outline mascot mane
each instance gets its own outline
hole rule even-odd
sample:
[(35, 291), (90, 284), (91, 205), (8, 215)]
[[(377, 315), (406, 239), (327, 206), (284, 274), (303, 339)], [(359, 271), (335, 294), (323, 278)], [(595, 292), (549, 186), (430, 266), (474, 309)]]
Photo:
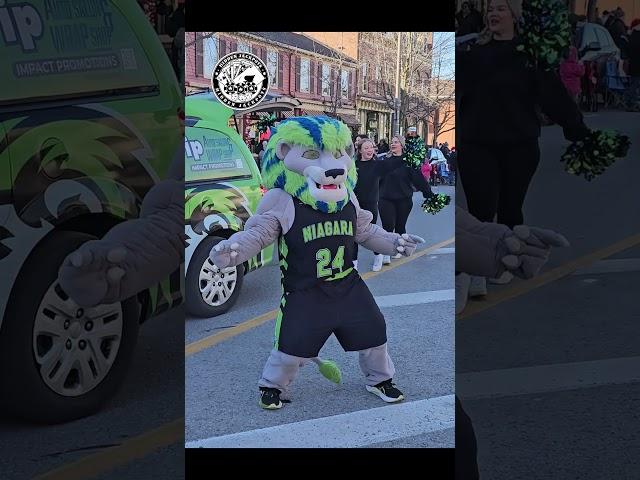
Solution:
[(310, 194), (306, 177), (296, 172), (287, 169), (283, 161), (276, 156), (276, 146), (281, 141), (291, 144), (313, 147), (334, 152), (347, 147), (352, 143), (350, 130), (344, 123), (326, 116), (315, 117), (294, 117), (284, 120), (276, 127), (271, 129), (272, 133), (264, 154), (262, 162), (262, 175), (265, 189), (280, 188), (315, 209), (328, 213), (333, 213), (341, 210), (348, 202), (357, 180), (356, 168), (353, 162), (349, 170), (345, 184), (348, 194), (346, 198), (337, 202), (328, 202), (318, 201)]

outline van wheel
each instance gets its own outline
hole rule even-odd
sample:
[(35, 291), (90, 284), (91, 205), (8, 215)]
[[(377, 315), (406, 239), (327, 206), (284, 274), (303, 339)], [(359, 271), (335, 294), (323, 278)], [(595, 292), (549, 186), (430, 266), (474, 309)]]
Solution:
[(224, 313), (232, 307), (238, 298), (243, 283), (244, 271), (244, 266), (228, 267), (222, 270), (215, 266), (208, 257), (212, 248), (225, 238), (214, 236), (209, 236), (200, 243), (189, 262), (185, 280), (186, 309), (189, 314), (198, 317), (213, 317)]
[(93, 414), (112, 397), (123, 382), (132, 360), (139, 327), (139, 306), (135, 297), (117, 303), (82, 309), (64, 292), (58, 281), (58, 270), (66, 256), (88, 240), (95, 240), (93, 236), (76, 232), (57, 232), (40, 244), (26, 261), (13, 288), (0, 333), (0, 401), (6, 410), (23, 419), (45, 423), (67, 422)]

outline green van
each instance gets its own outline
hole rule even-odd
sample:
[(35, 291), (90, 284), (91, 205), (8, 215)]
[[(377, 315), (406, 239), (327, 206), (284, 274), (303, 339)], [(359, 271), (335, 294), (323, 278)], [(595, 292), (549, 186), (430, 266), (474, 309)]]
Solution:
[(165, 281), (121, 303), (82, 310), (61, 290), (56, 277), (63, 259), (84, 242), (101, 237), (116, 224), (137, 217), (143, 197), (159, 181), (166, 177), (173, 161), (182, 157), (183, 96), (166, 52), (137, 2), (118, 0), (91, 2), (53, 2), (42, 0), (6, 0), (0, 9), (5, 21), (0, 22), (3, 85), (0, 91), (0, 352), (0, 402), (4, 409), (29, 419), (47, 422), (67, 421), (93, 413), (117, 391), (132, 361), (139, 324), (183, 302), (181, 292), (183, 273), (179, 269)]
[(234, 111), (216, 100), (212, 93), (199, 93), (185, 97), (186, 120), (185, 149), (185, 229), (188, 245), (185, 252), (186, 275), (185, 282), (185, 302), (188, 313), (194, 316), (211, 317), (222, 314), (232, 307), (239, 296), (244, 274), (270, 263), (272, 259), (274, 246), (270, 246), (241, 266), (220, 270), (209, 260), (209, 253), (214, 245), (242, 229), (244, 224), (254, 212), (265, 191), (261, 184), (261, 176), (254, 158), (236, 130), (228, 125)]

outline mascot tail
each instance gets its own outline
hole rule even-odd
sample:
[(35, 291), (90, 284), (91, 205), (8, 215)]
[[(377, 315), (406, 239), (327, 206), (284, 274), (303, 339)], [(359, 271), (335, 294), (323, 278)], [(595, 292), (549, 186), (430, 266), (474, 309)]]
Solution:
[(318, 357), (312, 358), (313, 362), (317, 364), (320, 372), (324, 377), (333, 382), (337, 384), (341, 382), (341, 372), (338, 366), (334, 361), (328, 360), (323, 360)]

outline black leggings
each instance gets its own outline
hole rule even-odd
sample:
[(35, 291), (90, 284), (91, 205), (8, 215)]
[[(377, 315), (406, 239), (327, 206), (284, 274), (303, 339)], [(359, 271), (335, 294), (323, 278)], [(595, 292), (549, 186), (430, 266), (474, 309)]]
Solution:
[(455, 399), (455, 478), (462, 480), (478, 480), (479, 474), (477, 460), (477, 444), (475, 434), (471, 420), (464, 410), (456, 394)]
[[(361, 203), (360, 206), (361, 209), (369, 211), (373, 214), (372, 224), (376, 224), (378, 217), (378, 203)], [(358, 259), (358, 245), (359, 244), (355, 243), (353, 255), (353, 259), (356, 260)], [(377, 255), (377, 252), (374, 252), (374, 255)]]
[(540, 155), (538, 139), (511, 145), (484, 145), (472, 143), (465, 143), (459, 147), (458, 167), (462, 184), (470, 213), (481, 221), (492, 222), (497, 213), (497, 223), (504, 224), (511, 228), (524, 222), (522, 208), (528, 188), (539, 163)]
[(413, 206), (413, 201), (411, 197), (407, 198), (391, 200), (390, 199), (380, 198), (379, 205), (380, 216), (383, 228), (389, 232), (394, 232), (400, 234), (406, 233), (406, 223)]

